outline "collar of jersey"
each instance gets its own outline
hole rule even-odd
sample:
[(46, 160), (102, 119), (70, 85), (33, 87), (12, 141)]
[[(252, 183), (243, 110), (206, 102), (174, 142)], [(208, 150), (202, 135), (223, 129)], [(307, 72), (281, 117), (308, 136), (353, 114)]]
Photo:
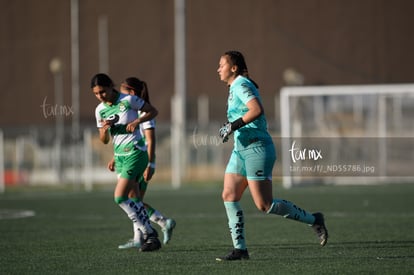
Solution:
[(104, 102), (104, 105), (108, 107), (111, 107), (117, 103), (121, 95), (121, 93), (117, 91), (116, 90), (117, 96), (117, 97), (113, 104), (111, 105), (108, 104)]

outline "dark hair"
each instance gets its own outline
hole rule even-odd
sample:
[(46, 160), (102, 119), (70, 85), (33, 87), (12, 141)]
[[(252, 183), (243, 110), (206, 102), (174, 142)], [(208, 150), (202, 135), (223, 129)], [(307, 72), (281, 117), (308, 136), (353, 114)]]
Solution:
[(252, 80), (249, 76), (247, 66), (244, 57), (241, 52), (232, 50), (224, 53), (224, 56), (228, 56), (230, 60), (231, 64), (237, 66), (236, 76), (237, 75), (241, 75), (247, 78), (258, 88), (258, 86), (256, 82)]
[(113, 88), (114, 86), (114, 84), (111, 78), (107, 75), (102, 73), (97, 73), (91, 80), (91, 88), (93, 88), (96, 86), (108, 87)]
[(135, 95), (141, 98), (148, 103), (151, 104), (150, 102), (149, 95), (149, 91), (146, 82), (142, 81), (139, 79), (135, 77), (127, 77), (123, 82), (123, 84), (125, 84), (127, 89), (133, 90), (133, 91)]

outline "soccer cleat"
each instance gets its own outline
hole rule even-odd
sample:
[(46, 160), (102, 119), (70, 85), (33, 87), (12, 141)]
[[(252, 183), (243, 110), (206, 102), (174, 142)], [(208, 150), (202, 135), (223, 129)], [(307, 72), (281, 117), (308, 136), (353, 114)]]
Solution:
[(320, 245), (323, 246), (325, 246), (328, 240), (328, 231), (325, 225), (324, 217), (322, 213), (314, 213), (313, 215), (315, 218), (315, 222), (312, 226), (320, 241)]
[(153, 229), (154, 230), (153, 233), (149, 234), (144, 236), (144, 239), (140, 250), (143, 252), (148, 252), (157, 250), (161, 248), (161, 243), (158, 238), (158, 233)]
[(216, 258), (217, 261), (226, 261), (243, 260), (247, 260), (249, 259), (249, 255), (247, 249), (241, 250), (243, 249), (233, 249), (228, 255), (221, 257)]
[(166, 224), (164, 228), (162, 229), (163, 233), (163, 243), (166, 244), (170, 241), (173, 231), (176, 225), (176, 222), (174, 220), (169, 218), (169, 219), (166, 220)]
[(132, 239), (131, 239), (126, 243), (118, 246), (118, 249), (123, 249), (138, 248), (138, 249), (141, 248), (141, 242), (139, 241), (135, 241)]

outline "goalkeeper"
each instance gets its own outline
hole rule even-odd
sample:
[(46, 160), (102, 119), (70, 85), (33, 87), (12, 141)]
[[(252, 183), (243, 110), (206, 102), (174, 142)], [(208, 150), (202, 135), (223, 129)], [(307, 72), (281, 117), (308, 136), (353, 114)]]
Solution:
[(225, 171), (222, 195), (227, 216), (234, 249), (227, 255), (217, 258), (218, 261), (245, 260), (249, 258), (245, 237), (243, 211), (239, 201), (248, 186), (255, 204), (258, 209), (269, 214), (275, 214), (290, 219), (299, 221), (312, 226), (319, 239), (320, 245), (324, 246), (328, 239), (328, 232), (325, 226), (322, 213), (310, 213), (285, 200), (273, 198), (272, 191), (272, 171), (276, 157), (276, 153), (272, 139), (267, 130), (267, 124), (258, 90), (258, 85), (249, 78), (244, 56), (238, 51), (228, 51), (220, 58), (218, 72), (221, 81), (225, 82), (229, 88), (229, 93), (227, 107), (228, 122), (220, 129), (219, 134), (224, 143), (234, 133), (234, 147)]

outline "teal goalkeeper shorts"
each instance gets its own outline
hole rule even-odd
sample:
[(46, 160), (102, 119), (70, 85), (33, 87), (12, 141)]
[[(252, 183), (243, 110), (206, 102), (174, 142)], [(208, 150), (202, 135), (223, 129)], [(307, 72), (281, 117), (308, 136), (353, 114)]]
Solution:
[(146, 151), (136, 150), (129, 155), (125, 156), (115, 156), (115, 167), (117, 175), (122, 178), (131, 179), (135, 179), (140, 178), (143, 174), (147, 166), (148, 162), (148, 155)]
[(239, 174), (245, 177), (249, 180), (264, 180), (272, 178), (272, 172), (273, 168), (276, 158), (276, 152), (273, 143), (270, 143), (237, 151), (233, 150), (226, 168), (225, 173)]

